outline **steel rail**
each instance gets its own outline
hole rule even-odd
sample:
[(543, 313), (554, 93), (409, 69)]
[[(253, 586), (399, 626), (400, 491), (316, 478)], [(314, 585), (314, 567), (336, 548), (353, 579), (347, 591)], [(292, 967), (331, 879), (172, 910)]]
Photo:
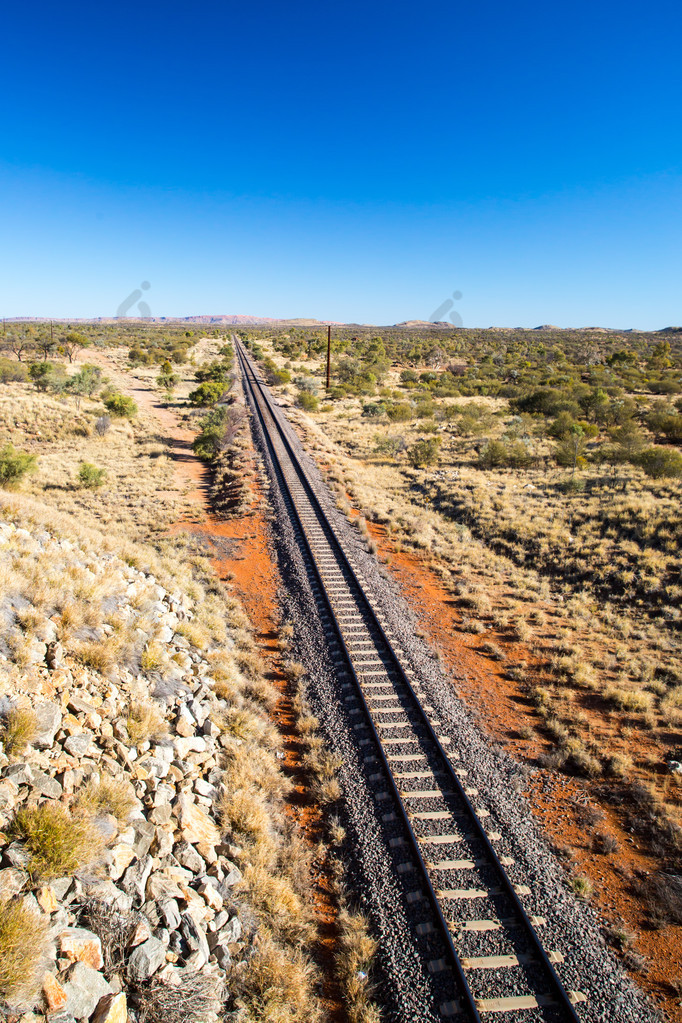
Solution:
[(285, 448), (288, 457), (334, 553), (352, 580), (353, 587), (382, 642), (402, 685), (406, 688), (430, 743), (435, 749), (446, 775), (474, 828), (476, 839), (483, 844), (489, 863), (495, 870), (504, 895), (511, 903), (535, 955), (545, 969), (558, 1004), (570, 1023), (581, 1023), (572, 1001), (556, 971), (474, 807), (410, 681), (394, 648), (342, 545), (339, 540), (299, 458), (292, 445), (273, 405), (241, 345), (238, 341), (235, 346), (245, 381), (251, 394), (273, 462), (278, 468), (293, 510), (298, 522), (322, 596), (366, 716), (368, 726), (374, 740), (396, 803), (399, 808), (414, 857), (420, 869), (432, 912), (438, 921), (467, 1012), (476, 1023), (480, 1023), (480, 1015), (436, 891), (434, 887), (407, 809), (399, 790), (355, 668), (324, 580), (318, 566), (318, 559), (308, 539), (305, 526), (279, 456), (275, 448), (261, 408), (262, 401)]

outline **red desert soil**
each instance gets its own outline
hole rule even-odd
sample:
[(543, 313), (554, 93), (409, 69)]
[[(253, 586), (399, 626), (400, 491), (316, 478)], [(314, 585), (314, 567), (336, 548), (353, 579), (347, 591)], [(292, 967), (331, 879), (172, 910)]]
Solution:
[[(536, 758), (547, 745), (537, 734), (524, 741), (520, 731), (541, 724), (531, 704), (517, 684), (505, 677), (503, 665), (478, 649), (493, 637), (491, 629), (479, 637), (461, 630), (461, 616), (450, 594), (422, 556), (395, 549), (382, 526), (367, 522), (380, 554), (416, 615), (421, 629), (439, 653), (463, 702), (474, 711), (480, 725), (516, 759), (533, 765), (537, 771), (528, 783), (527, 794), (531, 810), (551, 844), (561, 853), (571, 874), (589, 878), (594, 890), (589, 900), (608, 926), (637, 934), (631, 949), (647, 958), (648, 972), (632, 974), (635, 981), (645, 989), (672, 1023), (682, 1023), (682, 1002), (673, 993), (669, 983), (682, 975), (682, 926), (669, 926), (657, 931), (642, 929), (642, 903), (631, 891), (632, 878), (656, 872), (656, 861), (638, 848), (636, 841), (620, 825), (611, 807), (600, 802), (590, 781), (565, 776), (537, 767)], [(586, 824), (591, 811), (599, 816), (598, 830), (613, 836), (619, 844), (617, 854), (604, 855), (593, 852)], [(504, 644), (511, 657), (532, 664), (535, 659), (520, 643)]]
[[(294, 785), (287, 802), (287, 811), (298, 824), (309, 847), (317, 850), (325, 838), (324, 816), (320, 807), (310, 798), (302, 759), (304, 751), (296, 726), (292, 688), (284, 673), (278, 641), (281, 619), (277, 593), (281, 581), (275, 557), (270, 547), (261, 491), (258, 482), (250, 484), (252, 503), (247, 515), (228, 519), (217, 518), (211, 513), (208, 494), (209, 469), (192, 451), (193, 432), (179, 425), (179, 413), (160, 404), (155, 392), (138, 382), (126, 388), (138, 404), (154, 415), (163, 429), (164, 442), (173, 461), (176, 479), (192, 509), (172, 529), (191, 532), (206, 541), (216, 574), (234, 589), (253, 627), (260, 654), (266, 665), (266, 676), (278, 690), (279, 698), (272, 716), (282, 737), (283, 769)], [(321, 969), (323, 984), (322, 1001), (331, 1023), (346, 1023), (340, 989), (336, 983), (333, 961), (337, 940), (337, 910), (329, 870), (323, 859), (313, 861), (312, 890), (314, 910), (318, 931), (316, 958)], [(253, 452), (249, 452), (244, 460), (253, 466)]]

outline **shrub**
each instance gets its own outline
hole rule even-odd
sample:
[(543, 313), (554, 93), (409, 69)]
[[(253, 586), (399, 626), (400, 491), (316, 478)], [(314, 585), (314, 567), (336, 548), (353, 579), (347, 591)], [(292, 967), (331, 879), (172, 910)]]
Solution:
[(106, 471), (91, 463), (83, 462), (79, 465), (78, 478), (81, 487), (88, 489), (95, 489), (102, 485), (106, 477)]
[(49, 937), (49, 920), (47, 916), (41, 916), (25, 907), (20, 899), (0, 901), (0, 1001), (10, 1003), (17, 1002), (32, 996), (37, 985), (37, 972), (48, 949)]
[(230, 364), (222, 361), (213, 361), (197, 369), (195, 373), (195, 378), (198, 383), (211, 382), (225, 384), (230, 372)]
[(37, 723), (35, 714), (31, 708), (14, 707), (6, 714), (0, 728), (0, 742), (2, 742), (5, 754), (11, 759), (23, 753), (26, 748), (33, 740), (36, 734)]
[(129, 396), (116, 392), (105, 399), (104, 404), (111, 415), (118, 418), (134, 418), (138, 413), (138, 408), (133, 399)]
[(44, 881), (73, 874), (97, 858), (103, 847), (103, 840), (99, 831), (85, 815), (72, 815), (64, 805), (56, 802), (47, 802), (39, 806), (20, 808), (11, 823), (9, 830), (12, 837), (24, 842), (31, 855), (28, 866), (29, 871), (34, 878)]
[(319, 404), (319, 398), (315, 395), (306, 390), (299, 390), (297, 396), (297, 402), (298, 406), (306, 411), (316, 411)]
[(12, 381), (21, 382), (26, 382), (28, 379), (28, 369), (24, 364), (5, 358), (0, 358), (0, 382), (7, 383)]
[(291, 375), (289, 371), (285, 369), (273, 369), (268, 375), (268, 381), (270, 384), (275, 386), (287, 384), (291, 382)]
[(480, 452), (478, 462), (481, 467), (485, 469), (490, 469), (506, 465), (508, 460), (508, 454), (506, 446), (502, 441), (496, 440), (490, 440)]
[(202, 382), (199, 387), (190, 393), (188, 399), (191, 404), (197, 407), (205, 407), (215, 404), (221, 397), (225, 390), (224, 382), (213, 380)]
[(362, 412), (362, 416), (368, 418), (375, 418), (381, 416), (385, 410), (383, 403), (372, 402), (374, 403), (369, 403), (363, 406)]
[(410, 464), (415, 468), (431, 465), (437, 461), (439, 448), (441, 443), (441, 439), (433, 437), (431, 438), (422, 438), (407, 449), (407, 457)]
[(637, 458), (637, 462), (648, 476), (656, 479), (665, 477), (672, 478), (682, 478), (682, 454), (676, 450), (657, 446), (653, 446), (644, 450)]
[(61, 366), (53, 363), (44, 361), (45, 362), (34, 363), (29, 366), (28, 373), (37, 390), (45, 392), (49, 390), (59, 390), (68, 380)]
[(17, 451), (9, 442), (0, 451), (0, 487), (7, 489), (14, 489), (28, 473), (36, 471), (37, 467), (37, 456)]
[(111, 425), (111, 420), (109, 416), (104, 415), (97, 418), (95, 425), (95, 430), (99, 437), (104, 437), (109, 430)]
[(413, 413), (411, 405), (406, 402), (394, 404), (387, 408), (387, 416), (391, 422), (406, 422), (413, 418)]

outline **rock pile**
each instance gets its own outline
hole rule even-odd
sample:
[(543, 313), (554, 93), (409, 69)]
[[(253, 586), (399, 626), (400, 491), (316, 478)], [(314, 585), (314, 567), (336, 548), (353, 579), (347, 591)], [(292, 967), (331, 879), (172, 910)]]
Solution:
[[(26, 976), (5, 982), (4, 1005), (28, 1021), (112, 1023), (165, 1018), (150, 1008), (149, 992), (178, 993), (179, 1003), (194, 991), (193, 1008), (181, 1018), (211, 1023), (225, 1003), (228, 970), (251, 955), (256, 937), (255, 917), (240, 896), (239, 846), (227, 841), (220, 821), (221, 755), (243, 742), (228, 731), (221, 716), (226, 705), (215, 695), (207, 649), (199, 649), (178, 626), (193, 619), (195, 603), (182, 592), (168, 592), (154, 577), (109, 556), (79, 558), (95, 579), (108, 579), (104, 601), (114, 592), (117, 619), (130, 631), (144, 617), (141, 639), (148, 649), (150, 638), (163, 649), (162, 664), (145, 671), (116, 664), (106, 674), (77, 664), (60, 636), (59, 615), (49, 616), (9, 586), (1, 597), (0, 609), (6, 618), (0, 661), (0, 769), (0, 946), (3, 910), (18, 903), (37, 922), (32, 1000)], [(60, 806), (77, 827), (86, 822), (96, 840), (80, 851), (75, 869), (63, 872), (62, 833), (44, 835), (34, 821), (46, 821), (45, 807)], [(73, 562), (79, 546), (43, 531), (36, 534), (8, 523), (0, 523), (4, 551), (58, 552), (66, 567)], [(11, 658), (18, 645), (11, 637), (29, 620), (31, 636), (21, 629), (22, 665)], [(105, 624), (87, 627), (105, 641), (115, 626)], [(30, 724), (30, 734), (16, 738), (19, 711)]]

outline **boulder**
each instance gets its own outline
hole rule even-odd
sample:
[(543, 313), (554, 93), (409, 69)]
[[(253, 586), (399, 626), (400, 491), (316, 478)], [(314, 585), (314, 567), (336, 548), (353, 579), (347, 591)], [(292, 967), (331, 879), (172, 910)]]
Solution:
[(33, 788), (38, 794), (46, 796), (53, 799), (58, 799), (62, 794), (62, 786), (57, 780), (46, 773), (33, 768)]
[(79, 734), (71, 735), (65, 740), (64, 745), (65, 750), (72, 756), (79, 758), (85, 757), (90, 747), (93, 737), (91, 733), (85, 732)]
[(111, 988), (102, 974), (79, 960), (68, 971), (63, 986), (67, 996), (65, 1011), (73, 1016), (77, 1020), (90, 1018), (102, 998), (112, 993)]
[(68, 996), (66, 992), (55, 976), (51, 972), (46, 972), (43, 977), (42, 986), (42, 991), (46, 1008), (49, 1013), (60, 1012), (66, 1005)]
[(127, 1023), (128, 1016), (127, 1009), (127, 1000), (124, 991), (117, 994), (108, 995), (102, 998), (98, 1004), (94, 1015), (90, 1023)]
[(178, 819), (182, 839), (192, 845), (202, 844), (214, 847), (220, 842), (220, 833), (217, 827), (205, 811), (191, 801), (186, 795), (181, 795), (175, 802), (173, 810)]
[(166, 961), (166, 947), (158, 938), (152, 936), (134, 949), (128, 962), (128, 975), (131, 981), (138, 983), (148, 980)]
[(58, 935), (57, 942), (61, 956), (68, 958), (71, 962), (82, 962), (96, 970), (102, 969), (103, 963), (102, 951), (100, 937), (85, 928), (75, 927), (65, 929)]
[(37, 730), (32, 745), (38, 748), (50, 748), (53, 744), (56, 733), (61, 726), (62, 714), (60, 707), (56, 704), (51, 702), (43, 702), (35, 707), (36, 724)]

